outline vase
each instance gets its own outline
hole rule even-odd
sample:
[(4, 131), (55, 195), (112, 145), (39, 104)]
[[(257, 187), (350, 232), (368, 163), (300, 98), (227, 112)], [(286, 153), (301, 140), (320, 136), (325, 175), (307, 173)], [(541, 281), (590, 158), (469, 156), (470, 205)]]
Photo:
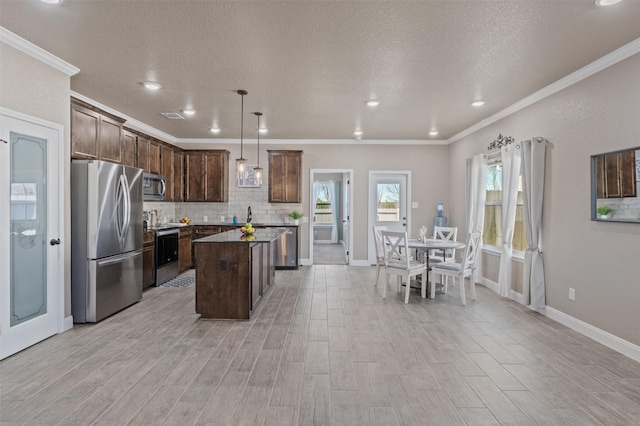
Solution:
[(295, 225), (299, 225), (299, 219), (293, 219), (293, 224)]
[(611, 218), (611, 214), (607, 214), (605, 215), (599, 215), (599, 218), (602, 219), (609, 219)]

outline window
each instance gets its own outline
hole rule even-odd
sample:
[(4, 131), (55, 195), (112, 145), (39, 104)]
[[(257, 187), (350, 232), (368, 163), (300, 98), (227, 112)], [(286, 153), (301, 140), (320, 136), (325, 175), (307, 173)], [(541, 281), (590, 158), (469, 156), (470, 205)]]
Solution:
[[(485, 211), (483, 234), (483, 244), (486, 245), (500, 247), (502, 238), (501, 213), (502, 215), (502, 162), (488, 164), (487, 172)], [(525, 251), (528, 245), (526, 239), (526, 234), (524, 226), (523, 195), (522, 190), (522, 174), (519, 179), (515, 221), (514, 234), (512, 242), (514, 251)]]
[(333, 217), (331, 205), (331, 198), (329, 194), (330, 188), (329, 182), (320, 182), (317, 184), (316, 199), (315, 211), (314, 218), (314, 223), (319, 224), (333, 224)]
[(399, 183), (377, 183), (377, 222), (398, 222), (400, 219), (400, 212), (399, 208), (400, 202), (400, 196), (401, 188)]

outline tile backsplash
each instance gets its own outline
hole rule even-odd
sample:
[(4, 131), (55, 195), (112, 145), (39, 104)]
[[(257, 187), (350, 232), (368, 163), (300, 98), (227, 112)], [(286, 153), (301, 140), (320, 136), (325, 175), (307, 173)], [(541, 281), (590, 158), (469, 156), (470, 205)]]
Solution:
[(235, 213), (238, 223), (245, 223), (247, 216), (247, 210), (250, 205), (252, 212), (252, 222), (257, 223), (286, 223), (290, 221), (288, 214), (294, 210), (303, 211), (302, 204), (272, 204), (268, 202), (267, 185), (260, 188), (238, 188), (230, 191), (228, 203), (187, 202), (144, 202), (144, 211), (157, 210), (160, 223), (167, 222), (175, 222), (185, 216), (190, 218), (194, 224), (217, 223), (231, 223)]

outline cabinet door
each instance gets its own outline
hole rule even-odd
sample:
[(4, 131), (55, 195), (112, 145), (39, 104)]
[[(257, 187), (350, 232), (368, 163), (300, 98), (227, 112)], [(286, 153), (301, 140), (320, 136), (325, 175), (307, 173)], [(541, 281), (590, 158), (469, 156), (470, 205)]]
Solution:
[(179, 240), (179, 271), (182, 272), (192, 267), (192, 239), (191, 235), (186, 237), (181, 237)]
[(102, 160), (118, 163), (122, 163), (122, 123), (107, 117), (102, 116), (100, 120), (99, 134), (100, 156)]
[(605, 166), (606, 184), (606, 188), (607, 198), (616, 198), (621, 197), (621, 193), (619, 177), (618, 158), (620, 157), (616, 154), (605, 155)]
[(149, 151), (150, 143), (149, 139), (142, 136), (137, 136), (137, 167), (142, 168), (145, 172), (150, 173), (149, 156)]
[(96, 112), (90, 110), (77, 105), (71, 104), (71, 127), (72, 131), (71, 140), (71, 158), (98, 159), (99, 153), (99, 145), (98, 143), (99, 137), (100, 115)]
[(173, 190), (174, 198), (173, 196), (174, 201), (179, 202), (184, 201), (184, 169), (183, 162), (184, 154), (180, 151), (174, 150), (173, 155), (173, 168), (174, 186)]
[(606, 198), (606, 190), (605, 165), (604, 156), (601, 155), (596, 157), (595, 164), (596, 186), (596, 198)]
[(143, 248), (143, 288), (155, 284), (155, 244), (145, 245)]
[(224, 151), (222, 152), (209, 152), (205, 153), (205, 201), (214, 202), (228, 202), (228, 166), (228, 152)]
[(160, 174), (166, 177), (166, 190), (165, 201), (174, 201), (174, 186), (173, 167), (174, 163), (173, 154), (174, 150), (170, 147), (162, 144), (161, 149), (161, 167)]
[(262, 244), (256, 244), (251, 247), (251, 309), (255, 310), (258, 305), (262, 295), (261, 280), (261, 248)]
[(619, 154), (619, 170), (621, 194), (622, 197), (636, 197), (635, 155), (635, 151), (631, 150)]
[(269, 202), (274, 203), (301, 203), (301, 191), (302, 151), (273, 151), (269, 150)]
[(123, 130), (122, 137), (122, 164), (126, 166), (137, 167), (136, 154), (136, 135), (126, 130)]
[(155, 174), (161, 174), (161, 146), (158, 142), (151, 141), (149, 145), (149, 172)]
[(184, 197), (186, 201), (204, 201), (205, 197), (204, 182), (205, 171), (203, 154), (199, 152), (195, 153), (189, 152), (185, 152), (185, 180), (186, 188)]

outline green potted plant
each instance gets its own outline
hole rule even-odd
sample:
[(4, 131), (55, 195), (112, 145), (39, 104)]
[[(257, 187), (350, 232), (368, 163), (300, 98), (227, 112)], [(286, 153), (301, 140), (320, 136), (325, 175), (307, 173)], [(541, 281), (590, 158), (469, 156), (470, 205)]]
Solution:
[(607, 206), (601, 206), (596, 209), (599, 218), (603, 219), (607, 219), (611, 218), (611, 214), (613, 213), (613, 209)]
[(295, 210), (288, 214), (288, 216), (293, 220), (294, 225), (298, 225), (299, 223), (299, 219), (303, 217), (303, 213), (300, 212), (296, 210)]

